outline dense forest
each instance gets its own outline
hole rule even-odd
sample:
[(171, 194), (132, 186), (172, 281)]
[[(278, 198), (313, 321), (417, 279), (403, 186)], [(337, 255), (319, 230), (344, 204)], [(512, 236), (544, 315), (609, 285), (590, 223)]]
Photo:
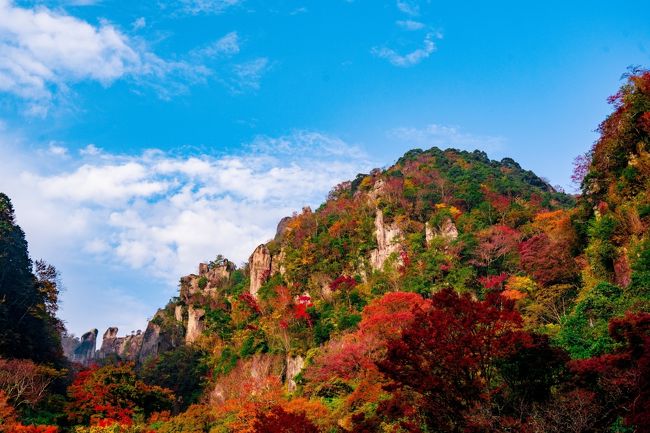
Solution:
[(59, 281), (55, 267), (42, 261), (32, 261), (8, 196), (0, 193), (0, 432), (163, 432), (550, 432), (650, 432), (650, 73), (639, 69), (629, 74), (619, 92), (610, 98), (613, 111), (599, 126), (600, 137), (589, 151), (575, 160), (574, 180), (582, 192), (575, 197), (558, 190), (508, 157), (494, 162), (483, 152), (433, 149), (409, 151), (388, 169), (377, 169), (336, 186), (317, 210), (307, 208), (280, 222), (276, 238), (257, 248), (247, 264), (239, 268), (220, 255), (197, 274), (181, 278), (178, 296), (157, 312), (150, 325), (167, 343), (137, 355), (124, 350), (98, 356), (82, 365), (64, 357), (61, 343), (66, 331), (56, 317)]

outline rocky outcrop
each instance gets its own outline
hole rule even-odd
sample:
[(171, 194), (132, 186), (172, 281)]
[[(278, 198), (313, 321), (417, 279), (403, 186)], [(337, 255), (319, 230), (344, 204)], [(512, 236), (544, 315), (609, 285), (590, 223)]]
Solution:
[(287, 387), (288, 392), (293, 392), (297, 389), (296, 377), (302, 370), (304, 367), (304, 358), (301, 356), (293, 356), (287, 355), (286, 362), (286, 367), (285, 380)]
[(256, 297), (257, 293), (264, 282), (268, 279), (271, 274), (272, 266), (272, 258), (268, 247), (264, 244), (257, 247), (249, 259), (250, 285), (249, 290), (252, 296)]
[(432, 242), (436, 237), (441, 238), (448, 242), (455, 240), (458, 236), (458, 230), (454, 223), (450, 218), (445, 218), (442, 222), (438, 227), (434, 228), (427, 222), (425, 225), (425, 234), (426, 242), (427, 246), (430, 246)]
[(277, 239), (281, 238), (284, 234), (290, 230), (289, 225), (289, 224), (292, 219), (291, 217), (285, 217), (280, 220), (280, 221), (277, 226), (276, 231), (275, 239)]
[(72, 360), (73, 354), (74, 352), (81, 343), (80, 339), (72, 334), (67, 334), (69, 333), (65, 332), (61, 335), (61, 342), (64, 355), (67, 359)]
[(104, 334), (101, 347), (97, 353), (97, 359), (113, 358), (128, 361), (138, 361), (142, 345), (143, 335), (140, 330), (126, 336), (118, 337), (118, 327), (109, 327)]
[(371, 189), (368, 193), (368, 198), (370, 205), (374, 204), (385, 192), (386, 186), (384, 179), (378, 178)]
[(137, 330), (135, 333), (125, 336), (121, 342), (118, 354), (121, 359), (131, 361), (137, 361), (141, 350), (143, 339), (143, 335), (141, 330)]
[(286, 269), (284, 265), (286, 254), (284, 247), (283, 247), (278, 254), (272, 255), (271, 260), (271, 268), (270, 272), (271, 276), (277, 273), (283, 276), (285, 275)]
[(83, 365), (88, 365), (95, 360), (96, 343), (98, 332), (97, 328), (90, 331), (81, 336), (80, 343), (72, 352), (71, 361), (79, 363)]
[(435, 233), (429, 222), (425, 222), (425, 241), (428, 248), (431, 244), (431, 243), (435, 237)]
[(195, 308), (190, 305), (188, 309), (188, 320), (186, 330), (185, 338), (185, 342), (189, 344), (197, 340), (199, 336), (200, 336), (204, 329), (204, 322), (205, 310), (199, 308)]
[(217, 264), (211, 263), (210, 264), (204, 263), (199, 264), (198, 275), (192, 274), (181, 278), (181, 298), (186, 300), (192, 295), (198, 293), (215, 292), (229, 281), (231, 274), (234, 269), (234, 264), (225, 259)]
[(184, 334), (183, 325), (176, 320), (174, 306), (170, 304), (167, 308), (159, 310), (148, 324), (144, 333), (139, 330), (129, 335), (118, 337), (118, 327), (109, 327), (103, 335), (102, 345), (97, 354), (97, 358), (136, 362), (141, 364), (150, 358), (179, 346), (184, 342)]
[(102, 340), (102, 344), (98, 352), (98, 358), (107, 358), (112, 354), (116, 354), (118, 353), (121, 342), (118, 336), (118, 327), (110, 327), (104, 332)]
[(182, 323), (184, 320), (183, 314), (184, 312), (184, 307), (181, 305), (176, 305), (174, 310), (174, 314), (176, 321)]
[(394, 224), (388, 225), (384, 223), (383, 213), (379, 208), (376, 213), (375, 222), (375, 233), (378, 247), (370, 252), (370, 264), (373, 270), (377, 270), (382, 268), (386, 260), (392, 253), (398, 253), (401, 249), (399, 242), (402, 234), (400, 229)]
[(142, 342), (138, 356), (138, 361), (142, 363), (148, 359), (172, 348), (172, 345), (167, 342), (161, 335), (161, 326), (151, 321), (148, 325), (142, 338)]

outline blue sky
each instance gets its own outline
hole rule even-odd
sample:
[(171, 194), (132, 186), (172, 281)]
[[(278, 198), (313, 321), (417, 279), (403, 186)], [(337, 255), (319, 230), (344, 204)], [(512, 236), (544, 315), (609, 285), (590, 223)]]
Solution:
[(556, 185), (569, 189), (572, 158), (587, 150), (596, 137), (595, 128), (609, 111), (605, 97), (615, 92), (628, 65), (650, 65), (650, 3), (642, 1), (512, 2), (441, 2), (422, 0), (365, 0), (289, 1), (213, 0), (142, 1), (78, 0), (20, 1), (0, 0), (0, 190), (11, 194), (34, 257), (42, 257), (59, 267), (65, 287), (61, 314), (73, 332), (116, 325), (124, 332), (145, 327), (146, 319), (173, 294), (179, 276), (194, 271), (196, 263), (222, 253), (242, 263), (255, 246), (271, 237), (278, 219), (305, 205), (317, 205), (335, 183), (373, 167), (388, 165), (410, 148), (438, 146), (485, 150), (494, 159), (510, 156)]

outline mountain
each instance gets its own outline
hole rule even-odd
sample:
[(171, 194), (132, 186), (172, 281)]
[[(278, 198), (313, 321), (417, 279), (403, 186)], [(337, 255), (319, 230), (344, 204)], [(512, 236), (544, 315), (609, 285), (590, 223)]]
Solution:
[(319, 209), (305, 208), (279, 222), (275, 237), (254, 249), (242, 269), (221, 255), (179, 280), (179, 294), (157, 312), (144, 331), (119, 338), (117, 328), (107, 329), (96, 352), (97, 329), (65, 345), (72, 360), (94, 365), (78, 374), (68, 390), (66, 414), (80, 432), (117, 428), (130, 431), (191, 432), (462, 432), (648, 432), (650, 415), (650, 203), (650, 72), (634, 71), (611, 101), (615, 110), (600, 126), (601, 137), (589, 152), (576, 160), (575, 180), (581, 183), (581, 195), (567, 195), (509, 158), (493, 162), (484, 152), (449, 149), (410, 150), (391, 167), (376, 170), (335, 186)]
[[(143, 362), (146, 357), (179, 345), (183, 338), (187, 344), (219, 332), (232, 338), (236, 325), (216, 322), (231, 322), (234, 304), (248, 301), (268, 308), (277, 286), (289, 287), (292, 296), (309, 298), (314, 319), (312, 330), (296, 339), (294, 350), (304, 352), (355, 325), (363, 305), (386, 292), (399, 289), (428, 295), (445, 286), (482, 292), (481, 278), (506, 272), (522, 271), (517, 247), (533, 230), (539, 216), (555, 212), (556, 219), (575, 204), (574, 198), (554, 189), (545, 181), (508, 158), (498, 161), (491, 161), (485, 153), (435, 149), (410, 151), (389, 168), (358, 175), (356, 179), (336, 186), (324, 204), (314, 211), (308, 208), (280, 222), (275, 239), (256, 247), (245, 269), (237, 269), (233, 263), (222, 257), (213, 262), (199, 265), (198, 274), (181, 278), (179, 298), (157, 313), (144, 333), (118, 338), (114, 328), (106, 330), (98, 358), (115, 355), (119, 358)], [(347, 302), (339, 304), (335, 291), (345, 285), (354, 285)], [(555, 282), (575, 281), (577, 270), (556, 277)], [(274, 350), (273, 344), (260, 337), (270, 350)], [(244, 332), (244, 341), (254, 333)]]

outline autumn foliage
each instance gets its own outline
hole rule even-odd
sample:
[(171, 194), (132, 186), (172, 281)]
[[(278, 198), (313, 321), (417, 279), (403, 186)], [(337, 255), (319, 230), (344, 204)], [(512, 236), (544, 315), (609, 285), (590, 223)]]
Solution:
[(137, 379), (132, 364), (122, 364), (114, 366), (94, 367), (80, 372), (68, 390), (70, 401), (67, 407), (68, 418), (73, 422), (103, 426), (115, 423), (129, 426), (133, 421), (133, 416), (137, 413), (142, 413), (147, 416), (157, 411), (170, 409), (173, 398), (170, 391), (156, 386), (150, 386)]
[[(650, 194), (650, 72), (632, 69), (620, 91), (610, 99), (614, 110), (599, 127), (600, 136), (593, 148), (576, 159), (573, 181), (580, 185), (581, 195), (567, 195), (508, 157), (494, 162), (483, 151), (412, 149), (389, 168), (372, 170), (334, 188), (323, 205), (314, 210), (307, 207), (283, 221), (276, 237), (265, 245), (272, 259), (255, 294), (250, 293), (250, 269), (233, 267), (218, 283), (198, 276), (194, 294), (173, 299), (156, 315), (154, 323), (171, 347), (158, 346), (158, 356), (140, 364), (114, 362), (88, 368), (59, 364), (56, 269), (42, 262), (31, 263), (8, 198), (0, 194), (0, 247), (12, 254), (4, 255), (8, 294), (26, 293), (30, 302), (0, 305), (0, 422), (0, 431), (55, 433), (57, 427), (79, 433), (451, 432), (456, 433), (650, 433)], [(204, 311), (195, 342), (184, 345), (188, 307)], [(20, 333), (17, 320), (24, 316), (39, 333)], [(46, 342), (42, 355), (33, 349)]]

